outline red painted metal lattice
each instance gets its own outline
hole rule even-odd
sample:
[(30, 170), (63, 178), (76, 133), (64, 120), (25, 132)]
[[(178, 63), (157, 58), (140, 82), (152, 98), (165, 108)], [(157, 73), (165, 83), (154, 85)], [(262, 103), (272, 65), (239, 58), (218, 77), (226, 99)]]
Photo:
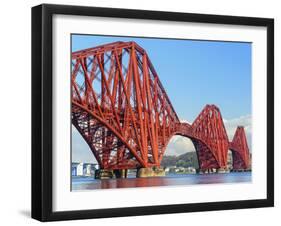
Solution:
[[(188, 137), (192, 140), (196, 148), (201, 169), (218, 168), (227, 168), (227, 153), (229, 144), (226, 132), (219, 109), (213, 105), (207, 105), (192, 124), (181, 123), (145, 50), (134, 42), (116, 42), (72, 53), (72, 74), (71, 78), (72, 92), (72, 123), (88, 144), (102, 169), (123, 169), (145, 167), (159, 166), (170, 138), (176, 134)], [(244, 153), (244, 146), (235, 146), (239, 153)], [(245, 157), (242, 161), (249, 161)]]
[(232, 142), (230, 142), (230, 147), (228, 148), (232, 151), (233, 161), (233, 169), (248, 169), (250, 166), (250, 159), (249, 150), (246, 137), (245, 132), (243, 127), (239, 126), (237, 128), (234, 136)]

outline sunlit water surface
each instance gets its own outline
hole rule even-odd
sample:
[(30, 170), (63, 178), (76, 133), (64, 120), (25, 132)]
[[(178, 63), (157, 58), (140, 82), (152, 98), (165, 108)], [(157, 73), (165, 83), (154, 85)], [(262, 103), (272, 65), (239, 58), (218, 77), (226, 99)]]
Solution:
[(92, 177), (72, 177), (72, 190), (86, 190), (101, 189), (124, 188), (144, 187), (159, 186), (170, 186), (187, 185), (206, 184), (229, 183), (242, 183), (251, 182), (251, 172), (238, 172), (236, 173), (232, 173), (210, 174), (168, 174), (167, 176), (163, 177), (137, 178), (131, 177), (124, 179), (95, 179)]

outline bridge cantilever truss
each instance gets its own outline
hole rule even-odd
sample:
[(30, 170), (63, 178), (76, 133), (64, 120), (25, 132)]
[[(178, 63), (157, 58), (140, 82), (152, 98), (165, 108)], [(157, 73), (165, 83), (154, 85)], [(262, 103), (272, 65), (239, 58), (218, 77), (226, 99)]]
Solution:
[(219, 109), (213, 105), (207, 105), (192, 124), (181, 123), (173, 107), (145, 50), (134, 42), (115, 42), (71, 53), (72, 55), (72, 73), (71, 77), (72, 95), (72, 123), (88, 144), (101, 168), (106, 169), (121, 169), (160, 166), (166, 147), (172, 136), (179, 135), (191, 138), (197, 151), (200, 169), (227, 168), (227, 154), (229, 147), (234, 153), (234, 157), (237, 161), (236, 167), (249, 168), (248, 159), (249, 152), (244, 131), (239, 127), (232, 142), (229, 142)]

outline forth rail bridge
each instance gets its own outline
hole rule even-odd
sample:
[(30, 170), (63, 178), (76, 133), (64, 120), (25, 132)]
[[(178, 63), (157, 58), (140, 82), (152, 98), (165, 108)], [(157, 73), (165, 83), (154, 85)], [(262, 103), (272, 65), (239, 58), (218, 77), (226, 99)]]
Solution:
[(233, 170), (248, 169), (250, 165), (249, 151), (243, 126), (238, 126), (232, 141), (229, 141), (219, 108), (214, 105), (206, 105), (205, 107), (192, 124), (181, 122), (145, 50), (134, 42), (115, 42), (86, 49), (72, 53), (72, 123), (82, 136), (90, 148), (100, 167), (98, 179), (113, 171), (116, 177), (126, 177), (127, 169), (142, 169), (145, 174), (152, 175), (150, 171), (156, 171), (160, 168), (160, 164), (170, 139), (175, 135), (180, 135), (191, 139), (196, 149), (200, 171), (214, 170), (218, 171), (227, 169), (227, 157), (228, 150), (232, 150), (233, 164)]

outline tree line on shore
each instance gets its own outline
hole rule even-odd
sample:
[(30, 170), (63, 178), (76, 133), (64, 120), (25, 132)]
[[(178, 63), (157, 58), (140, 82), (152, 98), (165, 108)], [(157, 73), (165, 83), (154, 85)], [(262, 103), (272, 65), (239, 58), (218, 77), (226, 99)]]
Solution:
[(165, 168), (168, 167), (172, 167), (172, 166), (188, 168), (188, 167), (192, 167), (196, 169), (200, 168), (199, 167), (197, 156), (196, 152), (188, 152), (178, 156), (174, 155), (164, 155), (161, 164), (161, 166)]

